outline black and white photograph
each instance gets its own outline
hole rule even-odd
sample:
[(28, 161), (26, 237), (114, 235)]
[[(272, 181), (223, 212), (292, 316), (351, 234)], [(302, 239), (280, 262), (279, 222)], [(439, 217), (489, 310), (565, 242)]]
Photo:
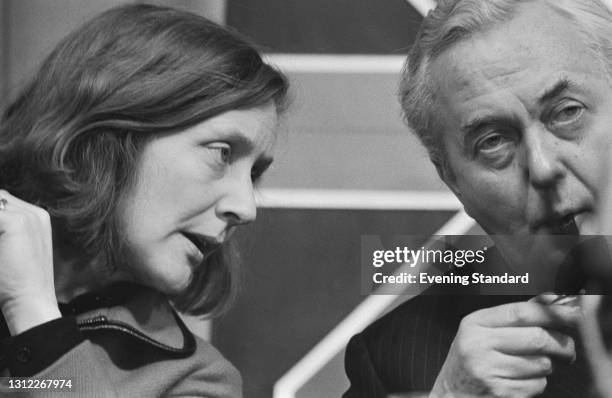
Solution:
[(612, 0), (0, 0), (0, 397), (41, 397), (373, 398), (612, 398)]

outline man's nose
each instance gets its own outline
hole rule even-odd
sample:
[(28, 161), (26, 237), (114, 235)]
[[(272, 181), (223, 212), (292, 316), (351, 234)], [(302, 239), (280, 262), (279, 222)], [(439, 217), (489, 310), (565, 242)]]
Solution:
[(217, 204), (216, 209), (217, 216), (227, 221), (230, 226), (249, 223), (255, 220), (257, 211), (254, 194), (253, 184), (249, 173), (248, 177), (243, 177), (237, 178), (229, 183), (224, 194)]
[(525, 133), (526, 161), (526, 171), (529, 181), (535, 188), (542, 189), (548, 188), (556, 184), (559, 179), (563, 177), (563, 166), (560, 161), (560, 147), (561, 141), (553, 134), (549, 132), (541, 125), (534, 127)]

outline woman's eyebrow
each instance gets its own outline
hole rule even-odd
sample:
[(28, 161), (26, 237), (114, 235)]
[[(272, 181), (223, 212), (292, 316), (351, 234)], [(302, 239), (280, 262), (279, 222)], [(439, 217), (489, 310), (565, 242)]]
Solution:
[(261, 170), (264, 171), (269, 168), (269, 167), (273, 162), (274, 158), (271, 156), (265, 155), (262, 155), (256, 160), (254, 165)]
[(252, 139), (241, 133), (236, 131), (233, 131), (228, 133), (224, 134), (224, 139), (225, 139), (243, 147), (246, 149), (250, 150), (254, 149), (255, 145), (254, 141)]
[[(240, 148), (239, 152), (246, 153), (255, 151), (257, 146), (254, 140), (238, 131), (232, 131), (223, 135), (222, 139), (230, 142)], [(273, 162), (274, 158), (270, 155), (266, 153), (262, 153), (257, 160), (257, 164), (265, 166), (266, 168)]]

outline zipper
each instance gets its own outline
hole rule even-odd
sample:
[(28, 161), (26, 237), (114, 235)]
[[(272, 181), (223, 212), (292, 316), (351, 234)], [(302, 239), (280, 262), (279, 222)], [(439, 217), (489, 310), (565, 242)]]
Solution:
[(183, 334), (186, 340), (184, 347), (179, 348), (166, 345), (153, 339), (129, 325), (122, 322), (110, 321), (103, 314), (77, 322), (80, 331), (112, 330), (116, 330), (127, 334), (141, 341), (170, 353), (182, 356), (192, 354), (195, 350), (196, 343), (190, 332), (186, 333), (183, 329)]
[(103, 315), (99, 315), (94, 317), (82, 320), (77, 323), (79, 327), (86, 326), (95, 326), (101, 324), (103, 324), (107, 322), (107, 318)]

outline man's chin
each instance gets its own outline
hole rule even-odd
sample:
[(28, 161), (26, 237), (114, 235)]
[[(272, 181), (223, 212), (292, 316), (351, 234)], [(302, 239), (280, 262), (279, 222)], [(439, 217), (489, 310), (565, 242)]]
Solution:
[(525, 235), (512, 235), (496, 236), (495, 242), (503, 257), (509, 264), (516, 265), (521, 265), (529, 269), (534, 264), (538, 264), (538, 270), (548, 269), (547, 265), (553, 268), (561, 262), (579, 241), (579, 235), (567, 235), (551, 233), (542, 229), (537, 233)]

